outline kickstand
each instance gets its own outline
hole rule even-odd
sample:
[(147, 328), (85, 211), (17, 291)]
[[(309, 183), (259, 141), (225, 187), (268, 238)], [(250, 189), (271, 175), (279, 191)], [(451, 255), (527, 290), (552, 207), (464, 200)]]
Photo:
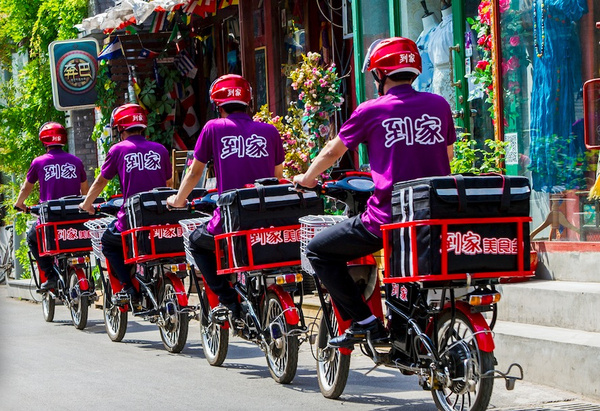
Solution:
[[(491, 370), (482, 375), (482, 377), (505, 378), (506, 389), (510, 391), (514, 389), (517, 380), (523, 380), (524, 375), (523, 370), (520, 364), (514, 363), (509, 366), (507, 372), (503, 373), (497, 370)], [(521, 376), (513, 376), (509, 375), (513, 367), (517, 367)], [(494, 375), (498, 373), (500, 375)]]

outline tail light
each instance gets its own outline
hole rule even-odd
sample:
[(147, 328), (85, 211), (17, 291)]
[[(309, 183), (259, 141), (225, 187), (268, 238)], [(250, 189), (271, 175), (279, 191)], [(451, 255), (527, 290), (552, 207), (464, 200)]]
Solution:
[(89, 263), (90, 259), (89, 256), (82, 256), (78, 257), (73, 257), (68, 259), (68, 264), (71, 265), (77, 265), (82, 264)]
[(500, 293), (496, 291), (486, 293), (478, 293), (469, 295), (469, 304), (473, 306), (477, 306), (488, 305), (494, 304), (500, 301), (501, 297)]
[(189, 270), (190, 266), (189, 264), (185, 263), (181, 263), (179, 264), (172, 264), (167, 266), (169, 270), (170, 271), (174, 273), (185, 271)]
[(275, 279), (276, 284), (280, 285), (292, 283), (298, 283), (303, 281), (303, 275), (299, 273), (295, 273), (297, 274), (292, 274), (278, 275)]

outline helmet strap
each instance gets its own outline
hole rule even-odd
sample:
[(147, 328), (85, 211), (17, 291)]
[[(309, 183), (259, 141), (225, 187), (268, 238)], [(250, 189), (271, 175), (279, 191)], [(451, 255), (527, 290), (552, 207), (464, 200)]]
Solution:
[(380, 78), (376, 73), (376, 70), (372, 70), (371, 72), (375, 80), (378, 84), (378, 92), (379, 96), (383, 96), (384, 94), (384, 85), (387, 78), (387, 76), (386, 75), (382, 73)]

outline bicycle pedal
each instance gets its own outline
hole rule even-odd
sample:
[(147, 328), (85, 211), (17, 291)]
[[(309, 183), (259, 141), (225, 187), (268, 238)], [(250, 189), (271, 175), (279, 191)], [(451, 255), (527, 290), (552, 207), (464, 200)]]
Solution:
[(209, 316), (209, 321), (222, 324), (228, 321), (229, 319), (229, 311), (226, 307), (218, 306), (216, 307), (210, 311)]

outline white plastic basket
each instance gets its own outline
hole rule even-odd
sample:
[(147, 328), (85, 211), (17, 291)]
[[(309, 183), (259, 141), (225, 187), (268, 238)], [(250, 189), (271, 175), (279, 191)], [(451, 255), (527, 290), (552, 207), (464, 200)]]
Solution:
[(93, 251), (94, 256), (103, 261), (104, 257), (102, 251), (102, 246), (101, 239), (107, 227), (110, 223), (116, 219), (115, 217), (104, 217), (106, 218), (94, 219), (84, 222), (84, 226), (89, 229)]
[(202, 217), (198, 218), (181, 220), (179, 222), (183, 229), (183, 240), (187, 263), (195, 266), (195, 262), (191, 252), (189, 237), (193, 231), (201, 225), (207, 223), (213, 217)]
[(348, 218), (347, 216), (341, 215), (309, 215), (304, 217), (299, 218), (300, 226), (301, 224), (300, 235), (301, 265), (303, 270), (310, 274), (314, 274), (314, 271), (306, 256), (306, 249), (307, 245), (314, 236), (326, 228), (336, 224)]

